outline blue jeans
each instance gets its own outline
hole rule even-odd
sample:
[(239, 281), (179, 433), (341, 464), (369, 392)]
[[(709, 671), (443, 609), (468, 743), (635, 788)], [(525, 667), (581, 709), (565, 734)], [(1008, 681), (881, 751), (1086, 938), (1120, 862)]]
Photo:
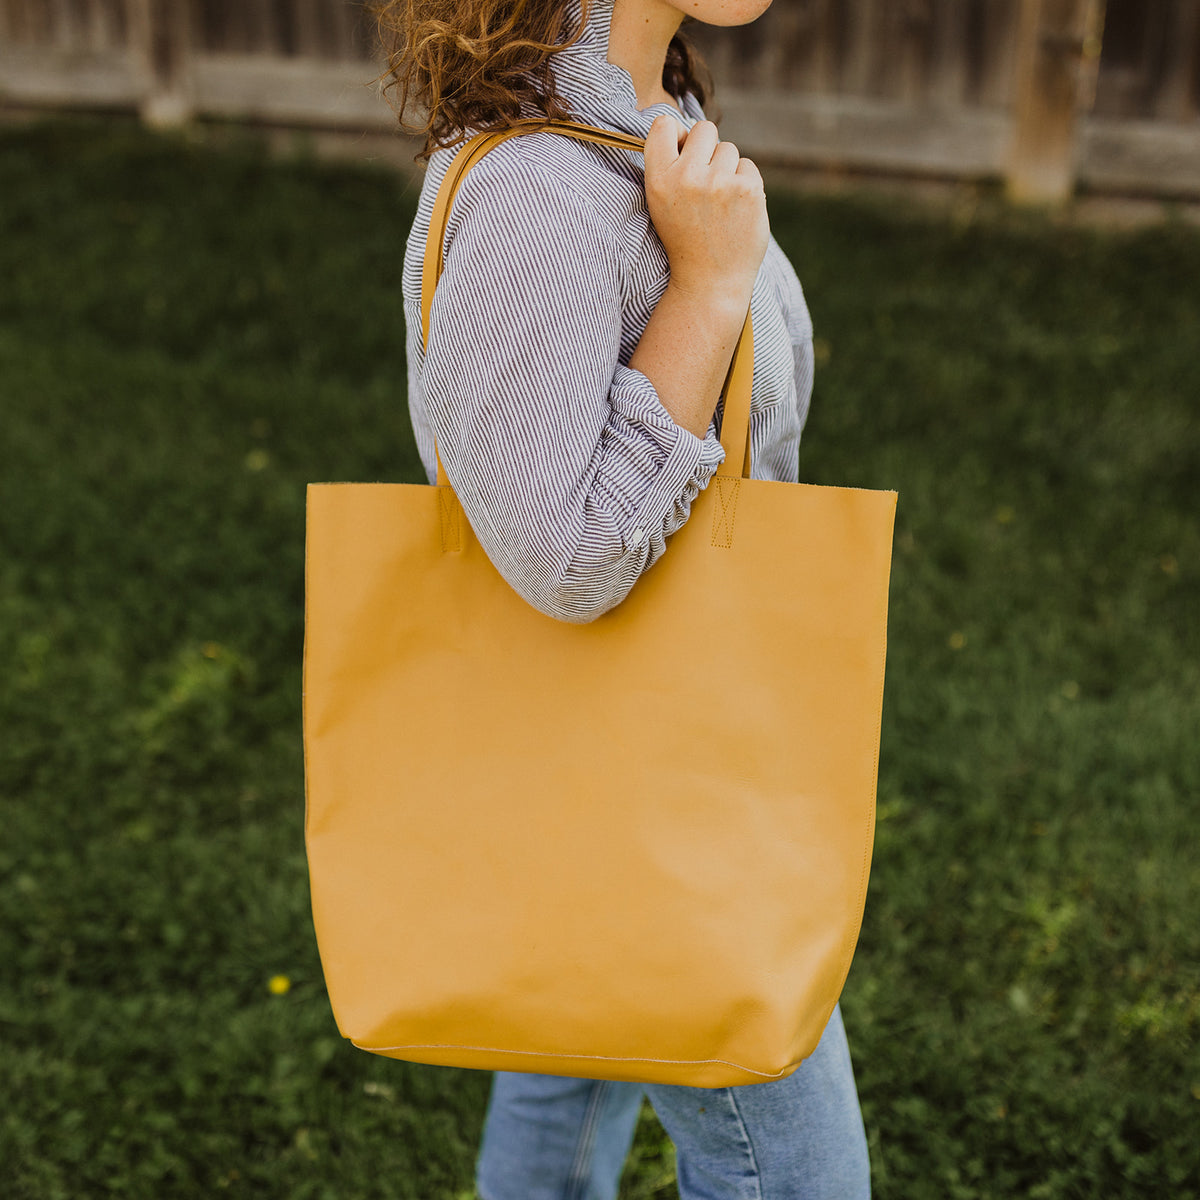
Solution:
[(481, 1200), (614, 1200), (635, 1129), (644, 1093), (676, 1148), (680, 1200), (862, 1200), (870, 1195), (867, 1147), (840, 1010), (836, 1009), (815, 1052), (788, 1078), (752, 1085), (711, 1089), (611, 1082), (500, 1072), (495, 1074), (477, 1169), (477, 1188)]

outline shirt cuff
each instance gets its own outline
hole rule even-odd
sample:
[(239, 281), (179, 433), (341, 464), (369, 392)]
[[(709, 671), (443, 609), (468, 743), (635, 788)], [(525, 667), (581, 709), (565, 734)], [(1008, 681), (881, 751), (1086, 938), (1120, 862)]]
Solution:
[(611, 398), (614, 416), (639, 427), (646, 448), (657, 467), (644, 490), (633, 505), (631, 515), (623, 523), (622, 537), (627, 552), (642, 552), (651, 563), (665, 550), (665, 539), (680, 528), (689, 516), (691, 504), (724, 461), (724, 450), (711, 423), (703, 439), (677, 424), (663, 405), (651, 381), (638, 370), (621, 365), (615, 373)]

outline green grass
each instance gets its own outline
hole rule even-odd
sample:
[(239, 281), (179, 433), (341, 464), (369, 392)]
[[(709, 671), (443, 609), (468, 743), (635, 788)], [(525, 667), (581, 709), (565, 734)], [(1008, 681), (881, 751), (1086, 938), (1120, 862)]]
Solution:
[[(125, 124), (81, 123), (0, 130), (0, 905), (0, 1195), (18, 1198), (266, 1196), (451, 1198), (468, 1191), (489, 1077), (376, 1059), (340, 1042), (327, 1007), (307, 909), (299, 721), (304, 483), (315, 479), (416, 480), (419, 471), (405, 412), (400, 268), (415, 189), (389, 173), (269, 161), (250, 142), (217, 152), (194, 140), (156, 138)], [(823, 361), (800, 462), (806, 479), (900, 490), (876, 857), (862, 941), (843, 1002), (881, 1198), (1200, 1196), (1200, 862), (1193, 848), (1200, 793), (1200, 235), (1179, 225), (1105, 236), (1002, 213), (944, 218), (862, 202), (772, 197), (774, 229), (806, 283)], [(674, 1197), (669, 1146), (647, 1114), (624, 1182), (623, 1200)]]

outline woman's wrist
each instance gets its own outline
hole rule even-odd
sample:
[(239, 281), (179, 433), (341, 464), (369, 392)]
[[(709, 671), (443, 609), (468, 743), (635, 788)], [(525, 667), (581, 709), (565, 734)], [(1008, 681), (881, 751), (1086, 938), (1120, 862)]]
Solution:
[(751, 299), (752, 285), (746, 288), (745, 283), (705, 281), (689, 282), (677, 273), (673, 273), (664, 296), (670, 295), (674, 302), (687, 307), (695, 312), (697, 318), (721, 328), (735, 324), (740, 332)]

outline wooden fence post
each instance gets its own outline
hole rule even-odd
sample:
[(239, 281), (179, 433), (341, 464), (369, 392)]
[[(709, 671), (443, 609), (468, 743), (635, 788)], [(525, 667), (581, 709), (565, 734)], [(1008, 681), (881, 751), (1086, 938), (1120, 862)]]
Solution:
[(1078, 113), (1092, 103), (1101, 47), (1105, 0), (1021, 0), (1018, 36), (1013, 138), (1008, 165), (1007, 189), (1010, 199), (1018, 203), (1059, 204), (1069, 198), (1074, 188)]
[(194, 111), (191, 81), (191, 0), (125, 0), (130, 47), (139, 62), (143, 78), (143, 92), (139, 112), (146, 123), (156, 126), (178, 126), (190, 119)]
[(1178, 121), (1188, 121), (1195, 111), (1199, 94), (1196, 86), (1200, 68), (1200, 5), (1193, 0), (1174, 0), (1169, 26), (1170, 36), (1163, 66), (1163, 80), (1156, 106), (1156, 116)]

